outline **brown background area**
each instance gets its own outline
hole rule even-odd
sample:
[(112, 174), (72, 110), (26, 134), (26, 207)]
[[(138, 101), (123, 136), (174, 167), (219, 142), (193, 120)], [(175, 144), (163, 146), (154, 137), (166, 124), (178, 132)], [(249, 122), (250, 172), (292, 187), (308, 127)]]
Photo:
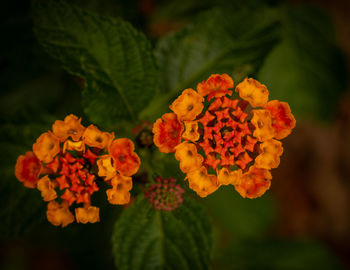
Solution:
[[(292, 135), (285, 140), (284, 145), (285, 150), (280, 167), (275, 170), (272, 189), (278, 200), (278, 225), (277, 230), (279, 234), (286, 237), (307, 236), (314, 236), (327, 242), (340, 257), (346, 266), (350, 267), (350, 178), (350, 86), (348, 82), (347, 90), (340, 99), (335, 121), (329, 124), (324, 124), (302, 121), (298, 121), (297, 126)], [(289, 1), (294, 4), (311, 3), (327, 9), (332, 17), (335, 25), (336, 37), (346, 58), (349, 78), (350, 64), (350, 1), (344, 0), (337, 0), (333, 1), (325, 0), (318, 1)]]

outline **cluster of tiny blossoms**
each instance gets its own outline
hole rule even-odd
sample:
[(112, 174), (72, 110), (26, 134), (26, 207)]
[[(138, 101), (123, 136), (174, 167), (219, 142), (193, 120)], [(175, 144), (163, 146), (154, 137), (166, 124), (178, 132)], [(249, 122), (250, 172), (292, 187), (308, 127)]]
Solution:
[(181, 185), (176, 184), (176, 179), (172, 178), (168, 179), (164, 179), (160, 177), (156, 177), (156, 184), (150, 184), (146, 192), (145, 191), (145, 196), (153, 207), (158, 210), (171, 211), (177, 208), (183, 201), (182, 195), (185, 191), (179, 186)]
[(263, 195), (270, 186), (272, 177), (269, 169), (276, 168), (279, 164), (281, 155), (283, 151), (281, 140), (290, 134), (295, 125), (295, 120), (287, 103), (276, 100), (268, 101), (269, 92), (266, 86), (251, 78), (247, 78), (236, 86), (234, 93), (231, 89), (235, 86), (232, 78), (226, 74), (221, 75), (213, 74), (205, 81), (199, 83), (196, 91), (192, 89), (185, 89), (182, 93), (169, 107), (174, 113), (166, 113), (153, 124), (154, 142), (161, 152), (167, 153), (174, 152), (182, 171), (187, 174), (186, 178), (189, 182), (189, 187), (195, 191), (199, 196), (204, 197), (214, 192), (222, 185), (232, 184), (242, 197), (255, 198)]
[[(85, 127), (81, 124), (81, 119), (73, 115), (67, 115), (63, 121), (56, 120), (52, 126), (52, 130), (41, 134), (33, 145), (33, 151), (29, 151), (24, 155), (19, 156), (15, 168), (15, 174), (18, 180), (23, 183), (25, 187), (38, 189), (41, 193), (43, 200), (47, 202), (47, 220), (55, 226), (66, 226), (75, 220), (79, 223), (94, 223), (99, 221), (99, 208), (91, 205), (91, 196), (99, 190), (99, 185), (105, 183), (112, 187), (106, 190), (108, 201), (112, 204), (127, 204), (130, 200), (130, 191), (132, 187), (132, 181), (131, 176), (137, 172), (140, 165), (140, 159), (134, 151), (134, 144), (128, 139), (123, 138), (115, 139), (114, 133), (103, 132), (93, 125)], [(70, 211), (74, 207), (74, 214)]]

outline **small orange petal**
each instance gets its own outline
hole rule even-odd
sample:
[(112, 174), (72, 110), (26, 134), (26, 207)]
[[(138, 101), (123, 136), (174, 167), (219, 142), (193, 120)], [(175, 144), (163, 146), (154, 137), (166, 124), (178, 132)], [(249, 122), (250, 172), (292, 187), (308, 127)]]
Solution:
[(182, 138), (186, 140), (193, 141), (191, 142), (195, 142), (200, 139), (200, 135), (198, 131), (198, 125), (197, 121), (184, 121), (185, 127), (185, 132), (182, 134)]
[(81, 119), (76, 116), (72, 114), (69, 115), (64, 118), (64, 121), (58, 120), (55, 121), (52, 127), (53, 132), (61, 142), (65, 141), (68, 137), (70, 137), (75, 141), (76, 141), (80, 140), (84, 132), (85, 128), (81, 123)]
[(46, 165), (44, 166), (50, 170), (49, 174), (50, 173), (57, 173), (58, 170), (60, 166), (59, 158), (57, 155), (53, 160), (53, 161)]
[(275, 133), (274, 129), (272, 127), (272, 121), (271, 116), (269, 111), (265, 110), (252, 110), (253, 116), (251, 120), (251, 122), (255, 127), (255, 129), (253, 133), (254, 137), (258, 139), (260, 141), (264, 141), (270, 139), (274, 137)]
[(113, 187), (112, 189), (108, 189), (106, 192), (108, 199), (109, 202), (114, 205), (123, 205), (129, 203), (130, 199), (130, 192), (129, 192), (132, 188), (132, 181), (131, 177), (128, 177), (120, 175), (116, 175), (111, 181), (111, 183)]
[(45, 176), (40, 179), (37, 184), (37, 187), (40, 192), (41, 190), (41, 195), (44, 201), (51, 201), (57, 198), (57, 194), (52, 183), (50, 179), (46, 174)]
[(252, 161), (252, 158), (246, 153), (248, 152), (243, 152), (245, 153), (241, 153), (238, 157), (238, 158), (235, 162), (241, 169), (245, 169), (248, 163)]
[(195, 145), (186, 141), (182, 143), (175, 147), (175, 158), (180, 161), (180, 168), (182, 172), (187, 173), (193, 170), (195, 170), (202, 166), (203, 160), (204, 160), (202, 156), (201, 155), (197, 153), (197, 149)]
[(113, 157), (114, 163), (114, 167), (123, 175), (127, 176), (131, 176), (135, 174), (138, 170), (141, 162), (139, 157), (134, 151), (134, 145), (132, 141), (126, 138), (121, 138), (113, 141), (109, 149), (109, 154)]
[(275, 138), (278, 139), (282, 139), (288, 136), (296, 125), (296, 121), (293, 115), (289, 106), (287, 102), (281, 102), (277, 100), (272, 100), (267, 103), (264, 108), (270, 112), (272, 120), (272, 126), (275, 131)]
[(108, 148), (112, 142), (114, 138), (114, 133), (103, 132), (99, 130), (96, 126), (92, 125), (90, 125), (90, 126), (86, 128), (84, 133), (83, 135), (83, 139), (86, 145), (91, 146), (89, 147), (94, 147), (102, 149)]
[(172, 113), (166, 113), (154, 123), (152, 130), (154, 137), (153, 136), (154, 143), (159, 149), (160, 152), (166, 153), (175, 152), (175, 146), (181, 142), (181, 135), (184, 129), (183, 125), (177, 118), (176, 114)]
[(99, 213), (99, 209), (98, 207), (90, 206), (85, 206), (82, 208), (76, 208), (75, 210), (75, 214), (77, 223), (84, 223), (82, 224), (91, 223), (95, 223), (100, 221)]
[(50, 163), (53, 159), (60, 151), (60, 147), (58, 138), (51, 132), (50, 131), (40, 135), (40, 136), (33, 145), (33, 151), (39, 160), (45, 163)]
[(260, 149), (261, 153), (256, 157), (255, 162), (256, 167), (266, 169), (277, 168), (280, 162), (280, 156), (282, 155), (283, 151), (282, 143), (279, 141), (272, 139), (265, 141), (261, 144), (260, 145)]
[(179, 97), (170, 105), (170, 109), (175, 113), (180, 121), (185, 121), (183, 120), (191, 121), (195, 119), (202, 111), (204, 106), (203, 107), (203, 102), (204, 100), (202, 96), (198, 94), (195, 90), (191, 89), (185, 89)]
[(75, 142), (68, 139), (68, 140), (65, 141), (63, 145), (63, 152), (64, 154), (67, 150), (72, 151), (81, 152), (85, 152), (85, 146), (84, 141), (77, 141)]
[(59, 196), (62, 197), (60, 198), (66, 201), (69, 205), (70, 207), (72, 204), (76, 199), (76, 198), (72, 192), (70, 190), (66, 189), (63, 195)]
[(60, 190), (62, 190), (66, 188), (69, 188), (70, 187), (68, 183), (67, 179), (65, 175), (62, 175), (58, 177), (55, 180), (58, 184)]
[(64, 201), (61, 205), (57, 202), (55, 201), (51, 201), (48, 203), (47, 210), (47, 218), (49, 222), (55, 226), (60, 226), (64, 227), (68, 225), (73, 222), (74, 222), (74, 215), (70, 212), (68, 207), (68, 203)]
[(15, 168), (15, 175), (18, 180), (23, 183), (24, 186), (30, 188), (35, 188), (37, 184), (42, 166), (39, 160), (32, 151), (28, 151), (25, 155), (22, 155), (18, 157)]
[(269, 92), (266, 87), (266, 86), (255, 80), (251, 78), (245, 78), (244, 81), (238, 84), (235, 91), (238, 92), (241, 98), (249, 102), (252, 107), (259, 107), (263, 106), (267, 103), (268, 99)]
[(234, 84), (233, 80), (232, 79), (229, 75), (225, 74), (219, 75), (221, 74), (213, 74), (205, 81), (198, 83), (197, 88), (198, 93), (203, 96), (209, 95), (208, 96), (208, 100), (209, 100), (214, 97), (221, 97), (226, 95), (227, 94), (232, 94), (232, 91), (227, 90), (233, 88)]
[(263, 195), (269, 188), (271, 184), (270, 180), (272, 179), (271, 173), (268, 170), (264, 169), (257, 168), (253, 166), (249, 168), (249, 171), (243, 174), (241, 179), (241, 183), (235, 186), (236, 191), (244, 198), (250, 198), (250, 199), (259, 197)]
[(97, 160), (98, 171), (98, 175), (105, 178), (105, 180), (108, 180), (112, 178), (116, 175), (116, 169), (114, 166), (114, 161), (111, 155), (103, 155), (103, 156), (99, 156), (101, 157)]
[(186, 178), (188, 179), (189, 183), (189, 187), (193, 190), (201, 197), (205, 197), (214, 192), (218, 189), (219, 185), (217, 182), (217, 179), (215, 175), (209, 175), (206, 168), (204, 167), (199, 167), (201, 168), (192, 171), (187, 174)]
[(230, 171), (230, 170), (226, 168), (222, 168), (217, 172), (218, 178), (218, 183), (222, 185), (230, 185), (228, 184), (236, 185), (240, 183), (241, 181), (242, 174), (242, 170), (238, 169), (240, 170)]

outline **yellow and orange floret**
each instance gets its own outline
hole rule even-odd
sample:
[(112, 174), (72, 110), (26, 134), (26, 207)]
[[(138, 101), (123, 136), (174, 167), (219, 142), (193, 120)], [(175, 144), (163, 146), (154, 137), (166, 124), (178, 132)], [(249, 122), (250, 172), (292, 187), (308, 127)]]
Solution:
[(93, 125), (85, 127), (81, 124), (81, 119), (73, 115), (67, 115), (64, 121), (56, 120), (52, 127), (52, 131), (42, 133), (33, 145), (33, 151), (29, 151), (24, 155), (19, 156), (15, 168), (15, 174), (18, 180), (23, 183), (26, 188), (38, 188), (44, 201), (48, 202), (47, 211), (47, 218), (49, 222), (56, 226), (64, 227), (76, 220), (79, 223), (94, 223), (99, 221), (99, 208), (91, 205), (91, 197), (105, 182), (110, 188), (106, 192), (108, 201), (112, 204), (120, 205), (129, 203), (132, 186), (131, 176), (137, 172), (140, 165), (140, 160), (134, 149), (133, 141), (123, 138), (115, 139), (114, 133), (103, 132)]
[(213, 74), (206, 81), (200, 82), (197, 86), (197, 91), (193, 89), (185, 89), (182, 93), (169, 107), (174, 113), (166, 113), (153, 124), (154, 142), (161, 152), (168, 153), (173, 152), (180, 164), (180, 168), (185, 174), (190, 186), (199, 196), (204, 197), (214, 192), (222, 185), (232, 184), (242, 197), (255, 198), (263, 195), (270, 186), (271, 175), (270, 170), (278, 167), (283, 149), (281, 140), (290, 134), (296, 123), (288, 104), (277, 100), (268, 101), (269, 92), (266, 86), (251, 78), (247, 78), (236, 86), (235, 91), (231, 90), (235, 86), (232, 78), (226, 74)]

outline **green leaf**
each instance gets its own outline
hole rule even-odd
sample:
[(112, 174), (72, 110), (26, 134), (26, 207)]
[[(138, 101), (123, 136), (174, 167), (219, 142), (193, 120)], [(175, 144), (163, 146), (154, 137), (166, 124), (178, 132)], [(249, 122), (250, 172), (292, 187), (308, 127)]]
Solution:
[(282, 40), (280, 44), (273, 49), (267, 58), (259, 73), (259, 80), (266, 85), (270, 91), (270, 98), (286, 101), (291, 105), (292, 112), (298, 117), (317, 118), (322, 119), (331, 118), (334, 114), (334, 110), (340, 96), (341, 92), (345, 90), (346, 77), (345, 66), (340, 53), (335, 44), (334, 35), (331, 22), (327, 16), (319, 10), (305, 7), (299, 8), (286, 6), (281, 9), (282, 33)]
[(41, 1), (34, 6), (34, 30), (37, 37), (48, 53), (60, 61), (68, 72), (84, 78), (86, 86), (83, 92), (83, 106), (91, 121), (102, 126), (115, 126), (118, 120), (135, 120), (139, 112), (147, 105), (154, 94), (157, 86), (155, 61), (152, 53), (150, 44), (144, 35), (135, 30), (130, 24), (122, 20), (106, 16), (102, 17), (77, 8), (66, 3), (51, 0), (47, 1)]
[(206, 213), (200, 205), (191, 199), (185, 199), (184, 203), (178, 208), (172, 212), (155, 210), (143, 196), (140, 196), (121, 216), (115, 225), (114, 233), (112, 237), (113, 251), (115, 258), (115, 262), (118, 269), (182, 269), (208, 269), (209, 265), (212, 240), (211, 239), (211, 227)]
[(169, 101), (181, 91), (190, 87), (196, 87), (197, 83), (213, 74), (227, 73), (232, 76), (236, 80), (241, 80), (245, 76), (255, 71), (274, 44), (278, 38), (278, 24), (276, 17), (275, 10), (266, 8), (254, 10), (248, 9), (241, 9), (226, 11), (219, 9), (214, 9), (206, 12), (197, 17), (193, 23), (180, 32), (170, 35), (160, 40), (156, 48), (156, 54), (160, 68), (160, 86), (161, 96), (159, 100), (155, 100), (155, 104), (151, 103), (149, 111), (145, 112), (145, 115), (159, 117), (159, 112), (169, 105)]

